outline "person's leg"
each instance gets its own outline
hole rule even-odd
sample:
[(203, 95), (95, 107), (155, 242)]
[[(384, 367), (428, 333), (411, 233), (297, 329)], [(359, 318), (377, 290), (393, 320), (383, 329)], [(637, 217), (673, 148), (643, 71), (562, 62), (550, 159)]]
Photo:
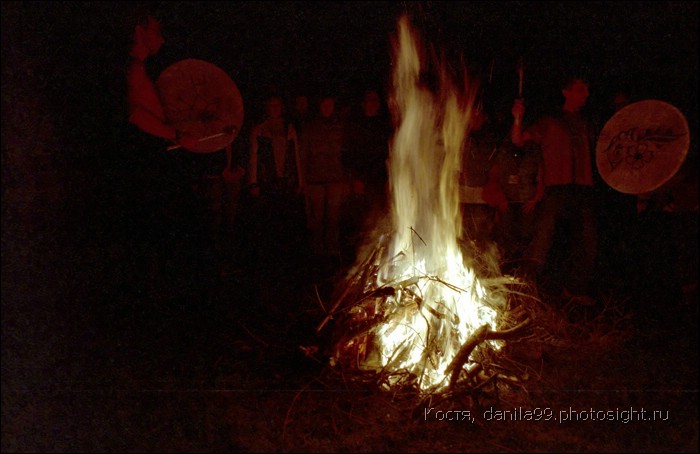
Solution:
[(526, 249), (523, 255), (523, 265), (522, 270), (526, 277), (533, 280), (542, 278), (541, 274), (544, 269), (553, 242), (559, 216), (561, 212), (562, 196), (560, 192), (556, 188), (547, 190), (541, 202), (536, 215), (535, 230), (532, 240)]
[(223, 221), (227, 230), (230, 231), (234, 228), (237, 213), (241, 190), (241, 180), (228, 181), (225, 181), (223, 213)]
[(499, 212), (497, 221), (494, 226), (494, 238), (499, 248), (503, 262), (509, 264), (513, 262), (515, 258), (515, 252), (518, 239), (516, 235), (519, 220), (518, 215), (518, 205), (512, 204), (507, 212)]
[(571, 222), (571, 235), (570, 248), (571, 265), (566, 285), (570, 292), (576, 295), (594, 296), (594, 275), (598, 246), (598, 240), (596, 220), (596, 214), (594, 210), (593, 201), (589, 196), (584, 194), (573, 198), (570, 202), (568, 209)]
[(326, 184), (326, 219), (325, 226), (326, 252), (328, 255), (337, 256), (340, 254), (340, 218), (345, 186), (341, 183)]
[(217, 230), (221, 225), (223, 209), (224, 185), (224, 181), (222, 177), (207, 177), (208, 182), (207, 193), (208, 206), (212, 220), (212, 226)]
[(324, 219), (325, 197), (325, 190), (324, 185), (309, 184), (306, 188), (306, 202), (307, 226), (311, 235), (311, 250), (314, 255), (321, 255), (324, 250)]

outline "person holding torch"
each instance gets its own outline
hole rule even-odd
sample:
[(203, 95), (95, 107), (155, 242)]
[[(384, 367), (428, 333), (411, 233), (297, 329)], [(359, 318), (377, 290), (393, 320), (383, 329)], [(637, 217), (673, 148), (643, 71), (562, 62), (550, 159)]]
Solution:
[(566, 228), (569, 236), (566, 246), (569, 250), (559, 256), (568, 258), (561, 276), (561, 284), (553, 283), (548, 290), (566, 299), (589, 305), (594, 303), (594, 274), (597, 252), (597, 234), (592, 156), (594, 140), (594, 129), (591, 122), (581, 113), (589, 96), (589, 84), (583, 76), (571, 73), (563, 78), (560, 86), (563, 102), (560, 109), (553, 114), (540, 116), (528, 129), (523, 130), (522, 121), (525, 111), (525, 105), (522, 99), (522, 75), (519, 79), (519, 99), (515, 100), (512, 109), (514, 120), (511, 137), (514, 146), (521, 147), (528, 142), (535, 142), (542, 150), (542, 178), (543, 190), (536, 217), (533, 238), (523, 254), (525, 261), (523, 273), (537, 283), (545, 283), (546, 265), (552, 256), (555, 235), (560, 228)]

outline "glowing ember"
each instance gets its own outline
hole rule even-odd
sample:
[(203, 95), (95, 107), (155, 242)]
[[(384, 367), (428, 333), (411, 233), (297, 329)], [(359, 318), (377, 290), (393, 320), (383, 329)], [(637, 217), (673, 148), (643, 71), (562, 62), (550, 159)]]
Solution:
[[(465, 75), (462, 87), (457, 87), (442, 63), (438, 71), (438, 87), (429, 87), (423, 82), (426, 71), (421, 61), (422, 48), (406, 17), (399, 19), (398, 37), (394, 44), (395, 58), (393, 105), (396, 130), (391, 149), (389, 168), (392, 194), (391, 237), (378, 233), (378, 246), (368, 259), (360, 257), (357, 276), (348, 281), (360, 287), (360, 304), (350, 309), (348, 317), (352, 325), (336, 347), (335, 362), (348, 358), (359, 369), (381, 372), (387, 375), (386, 386), (410, 384), (424, 390), (438, 390), (448, 385), (448, 367), (461, 347), (476, 329), (487, 324), (495, 328), (498, 306), (503, 307), (503, 296), (490, 294), (471, 269), (466, 266), (458, 240), (462, 236), (458, 186), (458, 177), (461, 165), (461, 149), (467, 133), (476, 87), (470, 86)], [(495, 342), (485, 344), (497, 348)]]

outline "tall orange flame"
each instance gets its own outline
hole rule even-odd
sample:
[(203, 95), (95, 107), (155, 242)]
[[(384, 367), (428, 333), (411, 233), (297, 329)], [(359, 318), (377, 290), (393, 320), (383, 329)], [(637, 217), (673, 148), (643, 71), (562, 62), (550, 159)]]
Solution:
[(379, 314), (380, 322), (359, 340), (354, 338), (346, 344), (357, 348), (357, 343), (366, 343), (361, 368), (390, 372), (389, 386), (404, 381), (406, 376), (421, 389), (439, 390), (448, 384), (447, 368), (463, 344), (476, 329), (486, 324), (495, 325), (498, 307), (504, 304), (502, 296), (490, 294), (471, 269), (466, 266), (458, 241), (462, 234), (458, 179), (461, 166), (461, 152), (467, 133), (476, 91), (464, 72), (463, 86), (457, 87), (444, 63), (438, 64), (438, 87), (429, 87), (425, 82), (426, 67), (422, 60), (423, 52), (417, 34), (411, 28), (406, 16), (399, 19), (398, 36), (394, 42), (395, 62), (391, 100), (396, 129), (391, 146), (389, 169), (391, 188), (391, 237), (386, 255), (390, 261), (379, 265), (372, 288), (391, 287), (392, 292), (369, 309), (361, 309), (363, 313)]

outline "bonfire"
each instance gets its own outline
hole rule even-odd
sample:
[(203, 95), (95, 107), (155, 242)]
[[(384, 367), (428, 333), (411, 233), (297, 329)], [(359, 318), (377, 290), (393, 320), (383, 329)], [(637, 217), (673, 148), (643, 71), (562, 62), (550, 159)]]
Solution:
[(443, 60), (434, 58), (432, 69), (425, 62), (425, 49), (417, 32), (412, 29), (408, 17), (399, 18), (397, 37), (393, 40), (394, 57), (393, 92), (390, 97), (395, 128), (388, 165), (391, 190), (390, 212), (379, 222), (368, 243), (360, 249), (356, 263), (338, 288), (333, 307), (321, 324), (319, 330), (331, 319), (335, 319), (337, 332), (330, 363), (352, 370), (373, 373), (385, 388), (406, 387), (431, 392), (440, 391), (465, 379), (473, 383), (482, 371), (478, 359), (502, 348), (504, 340), (523, 329), (530, 322), (527, 317), (513, 318), (508, 310), (511, 278), (491, 273), (476, 272), (474, 250), (463, 246), (467, 242), (462, 228), (457, 177), (461, 168), (461, 150), (467, 134), (478, 88), (464, 68), (456, 75)]

